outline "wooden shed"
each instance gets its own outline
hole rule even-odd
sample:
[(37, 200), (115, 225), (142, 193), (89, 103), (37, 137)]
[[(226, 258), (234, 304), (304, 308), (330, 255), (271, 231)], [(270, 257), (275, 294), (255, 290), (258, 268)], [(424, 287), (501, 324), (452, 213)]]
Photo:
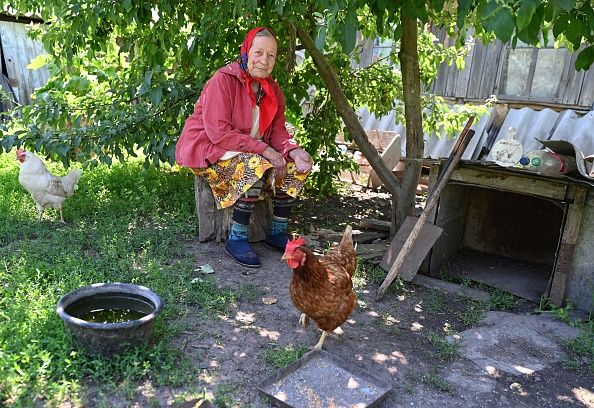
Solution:
[[(587, 156), (594, 155), (594, 68), (584, 72), (574, 70), (577, 54), (554, 46), (552, 40), (538, 48), (519, 43), (515, 49), (499, 41), (486, 45), (475, 39), (461, 72), (455, 65), (441, 64), (437, 78), (426, 91), (443, 97), (452, 104), (481, 103), (495, 95), (498, 102), (491, 115), (479, 118), (472, 127), (476, 132), (458, 167), (443, 191), (431, 221), (444, 230), (418, 272), (435, 277), (455, 276), (480, 282), (508, 291), (537, 302), (546, 297), (559, 306), (570, 302), (580, 310), (589, 311), (594, 310), (594, 252), (591, 248), (594, 234), (594, 182), (575, 174), (570, 177), (548, 177), (512, 168), (502, 167), (493, 162), (489, 152), (494, 144), (507, 137), (510, 126), (517, 130), (517, 139), (526, 151), (544, 148), (539, 141), (561, 140), (571, 143)], [(429, 190), (433, 185), (456, 141), (443, 136), (439, 139), (425, 134), (425, 157), (431, 165)], [(395, 131), (401, 133), (404, 147), (406, 130), (402, 124), (395, 122), (393, 114), (378, 119), (366, 112), (361, 112), (361, 123), (366, 130)], [(364, 48), (361, 60), (364, 65), (384, 56), (382, 49), (392, 45), (376, 41)], [(442, 30), (433, 26), (432, 31), (444, 46), (454, 45)]]
[[(505, 44), (498, 40), (486, 45), (476, 39), (466, 60), (465, 70), (459, 71), (455, 65), (442, 64), (439, 70), (437, 80), (431, 85), (429, 92), (452, 100), (466, 102), (483, 102), (494, 94), (501, 103), (525, 106), (580, 109), (590, 110), (594, 102), (594, 69), (575, 71), (575, 63), (578, 53), (571, 53), (563, 47), (556, 47), (551, 37), (545, 45), (544, 40), (540, 48), (520, 43), (513, 49), (510, 44)], [(451, 46), (453, 40), (446, 35), (443, 29), (433, 28), (433, 32), (444, 46)]]
[[(576, 54), (554, 46), (554, 41), (550, 40), (539, 48), (520, 43), (515, 49), (499, 41), (486, 45), (476, 41), (466, 60), (466, 68), (461, 72), (454, 66), (443, 65), (429, 91), (459, 103), (484, 101), (494, 94), (502, 107), (499, 122), (484, 128), (491, 136), (483, 135), (478, 161), (467, 161), (456, 170), (441, 199), (440, 210), (436, 213), (435, 222), (447, 231), (439, 240), (432, 252), (430, 274), (439, 273), (435, 268), (460, 250), (466, 251), (466, 257), (483, 254), (475, 263), (472, 271), (458, 268), (458, 273), (513, 291), (520, 290), (530, 299), (549, 298), (555, 305), (565, 305), (568, 301), (581, 310), (589, 311), (593, 309), (594, 277), (594, 252), (590, 250), (593, 235), (592, 218), (594, 207), (594, 183), (576, 173), (572, 177), (552, 178), (521, 172), (491, 164), (488, 153), (494, 144), (506, 137), (510, 126), (518, 130), (525, 151), (544, 147), (537, 140), (561, 140), (570, 142), (587, 156), (594, 154), (593, 140), (594, 70), (575, 71)], [(441, 29), (432, 30), (447, 47), (450, 40)]]
[(0, 57), (3, 76), (10, 86), (16, 102), (23, 105), (31, 104), (31, 95), (35, 89), (42, 87), (46, 84), (50, 76), (49, 70), (45, 67), (34, 70), (27, 67), (33, 58), (46, 53), (41, 42), (33, 40), (26, 35), (32, 24), (37, 24), (41, 21), (34, 18), (21, 16), (12, 16), (2, 12), (0, 16)]

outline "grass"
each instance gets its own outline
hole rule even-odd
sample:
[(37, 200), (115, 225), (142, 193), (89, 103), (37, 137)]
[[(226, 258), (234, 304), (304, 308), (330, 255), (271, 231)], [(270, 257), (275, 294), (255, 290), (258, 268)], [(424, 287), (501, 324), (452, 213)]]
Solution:
[[(192, 174), (169, 169), (143, 171), (141, 162), (135, 161), (85, 171), (76, 194), (65, 202), (64, 214), (67, 224), (61, 224), (56, 210), (47, 210), (41, 223), (37, 221), (37, 211), (33, 200), (18, 182), (18, 165), (13, 154), (1, 154), (0, 159), (0, 402), (17, 407), (41, 406), (56, 407), (67, 401), (74, 406), (86, 406), (92, 399), (99, 406), (112, 406), (110, 401), (117, 397), (123, 407), (138, 397), (144, 387), (168, 386), (173, 389), (195, 379), (198, 373), (172, 342), (186, 329), (183, 323), (191, 312), (195, 318), (215, 320), (230, 313), (230, 308), (239, 299), (250, 303), (258, 302), (263, 293), (259, 287), (246, 283), (233, 292), (227, 288), (219, 288), (208, 274), (196, 277), (193, 253), (185, 250), (185, 244), (195, 238), (197, 227)], [(55, 311), (57, 301), (65, 293), (90, 283), (115, 281), (141, 284), (150, 288), (162, 297), (166, 307), (154, 326), (150, 347), (133, 349), (110, 360), (88, 355), (71, 344)], [(584, 324), (585, 334), (565, 345), (571, 354), (564, 363), (572, 367), (583, 361), (594, 361), (594, 326)], [(507, 294), (495, 292), (488, 305), (468, 299), (461, 319), (469, 326), (475, 325), (489, 308), (504, 309), (513, 302)], [(264, 352), (266, 363), (281, 368), (303, 356), (307, 349), (291, 345), (283, 347), (272, 345)], [(354, 286), (377, 285), (385, 276), (385, 271), (360, 261)], [(457, 344), (446, 343), (437, 333), (431, 333), (430, 340), (444, 361), (451, 358)], [(397, 299), (414, 296), (414, 284), (395, 279), (389, 290)], [(427, 306), (429, 312), (438, 313), (445, 299), (433, 291)], [(447, 385), (428, 375), (422, 380), (447, 391)], [(53, 173), (63, 175), (66, 171), (59, 165), (47, 164)], [(171, 396), (177, 402), (188, 398), (187, 390)], [(384, 314), (380, 319), (383, 326), (391, 324), (390, 314)], [(216, 396), (219, 402), (226, 402), (222, 386)], [(553, 310), (560, 317), (566, 317), (567, 308)], [(401, 303), (395, 301), (390, 306), (396, 311)]]
[(309, 350), (305, 345), (297, 346), (290, 344), (284, 347), (276, 344), (271, 344), (265, 352), (263, 357), (265, 362), (274, 367), (279, 368), (283, 368), (302, 357)]
[(453, 340), (449, 340), (443, 337), (435, 331), (430, 331), (428, 335), (428, 339), (433, 346), (435, 347), (436, 351), (435, 356), (443, 361), (450, 361), (454, 359), (457, 355), (457, 351), (459, 347), (462, 342), (462, 338), (454, 338)]
[[(18, 182), (18, 164), (12, 154), (1, 154), (0, 162), (0, 400), (14, 406), (57, 406), (66, 400), (83, 407), (89, 397), (88, 384), (102, 384), (97, 396), (115, 389), (122, 400), (132, 399), (137, 391), (134, 382), (149, 379), (154, 386), (183, 384), (195, 371), (170, 343), (185, 328), (179, 323), (192, 307), (211, 320), (227, 313), (235, 295), (227, 290), (218, 288), (208, 276), (192, 283), (193, 255), (184, 249), (184, 244), (195, 237), (197, 225), (194, 209), (193, 175), (169, 169), (143, 171), (141, 162), (135, 161), (86, 171), (79, 182), (79, 189), (64, 205), (65, 225), (59, 222), (59, 214), (54, 210), (46, 210), (42, 222), (37, 221), (37, 210), (31, 197)], [(166, 307), (154, 326), (150, 347), (131, 350), (110, 360), (88, 355), (71, 344), (55, 309), (58, 298), (72, 290), (95, 282), (127, 282), (147, 286), (161, 296)], [(67, 172), (60, 166), (48, 162), (48, 167), (54, 174), (63, 175)], [(255, 289), (246, 287), (240, 296), (255, 297)]]

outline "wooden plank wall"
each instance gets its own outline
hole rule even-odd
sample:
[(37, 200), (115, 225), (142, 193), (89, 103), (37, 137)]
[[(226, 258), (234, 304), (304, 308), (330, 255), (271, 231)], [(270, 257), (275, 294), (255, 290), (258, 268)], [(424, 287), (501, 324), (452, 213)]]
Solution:
[(27, 25), (17, 22), (0, 21), (0, 37), (4, 60), (6, 64), (7, 74), (20, 104), (27, 105), (31, 103), (31, 95), (35, 89), (44, 86), (47, 82), (49, 78), (49, 70), (45, 67), (35, 70), (27, 69), (27, 66), (33, 58), (46, 53), (41, 43), (28, 38), (26, 34)]
[[(494, 94), (504, 103), (508, 102), (517, 103), (517, 100), (505, 101), (505, 96), (497, 95), (498, 85), (504, 59), (505, 45), (499, 40), (487, 45), (482, 44), (481, 39), (475, 39), (475, 44), (466, 60), (465, 68), (461, 73), (454, 64), (450, 66), (443, 63), (439, 70), (437, 78), (429, 88), (429, 92), (448, 98), (459, 100), (482, 101)], [(569, 54), (565, 74), (566, 82), (561, 83), (559, 99), (555, 105), (566, 108), (591, 108), (594, 102), (594, 67), (587, 71), (575, 71), (574, 65), (577, 53)], [(437, 37), (440, 42), (446, 46), (451, 45), (452, 40), (447, 38), (443, 30), (433, 26), (432, 31)], [(532, 99), (531, 104), (538, 105), (539, 101)], [(551, 105), (550, 100), (542, 101), (545, 105)]]

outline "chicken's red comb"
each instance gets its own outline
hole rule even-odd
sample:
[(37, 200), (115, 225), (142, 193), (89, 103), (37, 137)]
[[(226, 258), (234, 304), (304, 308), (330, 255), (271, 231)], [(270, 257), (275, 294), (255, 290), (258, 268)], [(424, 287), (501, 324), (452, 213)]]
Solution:
[(286, 246), (286, 250), (292, 250), (295, 248), (296, 248), (305, 244), (305, 238), (301, 237), (297, 237), (296, 239), (295, 237), (290, 241), (288, 242)]
[(16, 153), (17, 157), (21, 155), (22, 154), (26, 153), (26, 151), (21, 149), (18, 149)]
[(306, 241), (304, 237), (299, 237), (295, 238), (295, 236), (292, 241), (293, 242), (297, 245), (299, 246), (304, 245)]

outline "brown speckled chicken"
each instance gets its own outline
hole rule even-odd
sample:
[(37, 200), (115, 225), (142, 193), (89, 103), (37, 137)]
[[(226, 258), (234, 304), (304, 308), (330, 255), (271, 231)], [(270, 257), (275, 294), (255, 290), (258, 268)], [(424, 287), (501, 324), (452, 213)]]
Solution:
[(38, 211), (38, 220), (40, 221), (45, 208), (54, 208), (59, 210), (62, 223), (65, 223), (62, 209), (66, 198), (72, 196), (77, 188), (77, 182), (84, 172), (78, 169), (72, 170), (65, 176), (61, 177), (56, 176), (50, 173), (41, 159), (31, 152), (21, 150), (17, 150), (17, 158), (20, 162), (19, 182), (31, 195), (37, 205)]
[(311, 317), (316, 323), (318, 328), (324, 332), (314, 349), (321, 349), (325, 338), (328, 334), (345, 322), (356, 306), (356, 297), (351, 279), (357, 269), (357, 259), (352, 238), (352, 228), (347, 225), (340, 244), (318, 259), (310, 249), (306, 247), (304, 238), (297, 238), (287, 243), (283, 258), (293, 270), (293, 274), (290, 289), (291, 300), (297, 309), (302, 312), (299, 322), (306, 328)]

